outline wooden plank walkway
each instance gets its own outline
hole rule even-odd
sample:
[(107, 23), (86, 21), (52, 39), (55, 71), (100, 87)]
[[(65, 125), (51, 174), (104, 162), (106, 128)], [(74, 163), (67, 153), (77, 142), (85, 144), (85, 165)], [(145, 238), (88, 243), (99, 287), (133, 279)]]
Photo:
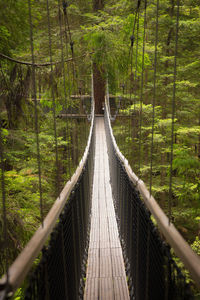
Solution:
[(124, 264), (121, 247), (118, 235), (118, 231), (114, 209), (110, 182), (109, 167), (106, 140), (104, 122), (103, 117), (96, 117), (96, 147), (94, 173), (93, 193), (92, 204), (92, 213), (90, 239), (88, 260), (86, 282), (84, 300), (125, 300), (130, 299), (129, 297), (127, 284)]

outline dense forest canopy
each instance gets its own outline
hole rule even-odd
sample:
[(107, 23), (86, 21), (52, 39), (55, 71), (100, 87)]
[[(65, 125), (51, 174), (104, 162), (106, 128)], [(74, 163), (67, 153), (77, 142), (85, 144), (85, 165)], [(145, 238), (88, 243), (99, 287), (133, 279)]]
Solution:
[[(38, 110), (39, 118), (43, 197), (45, 215), (51, 206), (56, 196), (55, 187), (58, 177), (55, 178), (55, 168), (59, 175), (59, 190), (71, 175), (81, 156), (85, 145), (89, 124), (85, 121), (56, 119), (58, 139), (58, 162), (55, 166), (55, 132), (53, 117), (52, 92), (54, 93), (56, 115), (65, 112), (79, 112), (89, 108), (89, 104), (79, 100), (72, 100), (71, 94), (90, 94), (91, 61), (94, 73), (101, 77), (101, 102), (104, 95), (106, 77), (108, 78), (110, 94), (116, 95), (115, 108), (117, 103), (120, 115), (128, 115), (122, 119), (117, 118), (113, 125), (116, 138), (121, 150), (128, 159), (133, 169), (149, 185), (150, 175), (152, 108), (155, 53), (156, 13), (157, 5), (155, 0), (147, 1), (146, 16), (146, 23), (144, 23), (145, 1), (140, 1), (140, 7), (136, 16), (138, 1), (125, 0), (91, 1), (78, 0), (65, 2), (49, 0), (50, 28), (48, 26), (47, 2), (43, 0), (31, 1), (32, 11), (32, 23), (35, 63), (45, 63), (50, 62), (49, 43), (49, 30), (50, 30), (52, 62), (61, 62), (55, 64), (52, 71), (49, 65), (36, 68), (37, 96), (39, 100)], [(0, 108), (1, 132), (3, 139), (9, 244), (9, 263), (13, 260), (33, 233), (40, 221), (37, 157), (35, 145), (32, 67), (5, 59), (1, 54), (20, 61), (31, 62), (29, 7), (27, 1), (0, 0)], [(172, 196), (173, 194), (172, 213), (175, 224), (196, 251), (200, 254), (199, 228), (200, 212), (200, 87), (199, 79), (200, 61), (200, 9), (198, 0), (180, 0), (180, 9), (177, 64), (173, 174)], [(153, 165), (153, 183), (152, 192), (159, 203), (167, 213), (169, 182), (169, 172), (172, 114), (173, 82), (177, 5), (177, 0), (160, 0), (158, 15), (157, 65), (156, 86)], [(0, 253), (0, 269), (1, 275), (5, 270), (4, 257), (5, 253)], [(138, 148), (141, 148), (141, 165), (138, 167)], [(75, 58), (62, 66), (62, 56), (64, 60)], [(3, 229), (3, 221), (1, 216), (0, 223), (1, 234)], [(141, 81), (143, 77), (143, 90), (141, 99)], [(141, 108), (143, 115), (140, 129), (140, 124)], [(1, 249), (5, 246), (0, 238)], [(63, 86), (63, 77), (67, 80)], [(141, 142), (139, 141), (141, 128)], [(144, 25), (146, 30), (144, 37)]]

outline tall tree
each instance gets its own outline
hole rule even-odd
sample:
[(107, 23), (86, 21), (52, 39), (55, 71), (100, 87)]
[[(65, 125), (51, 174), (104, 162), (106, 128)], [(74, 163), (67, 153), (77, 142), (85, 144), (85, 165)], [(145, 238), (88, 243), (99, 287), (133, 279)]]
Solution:
[(93, 0), (93, 8), (94, 12), (99, 10), (103, 9), (104, 5), (104, 0)]

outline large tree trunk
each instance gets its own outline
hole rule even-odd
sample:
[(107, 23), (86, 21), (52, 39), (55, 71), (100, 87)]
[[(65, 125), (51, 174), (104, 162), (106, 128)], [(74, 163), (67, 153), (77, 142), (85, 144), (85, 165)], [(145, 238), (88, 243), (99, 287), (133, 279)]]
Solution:
[(93, 73), (94, 83), (93, 81), (94, 87), (94, 91), (95, 109), (95, 113), (98, 114), (102, 114), (103, 112), (103, 104), (105, 100), (105, 80), (103, 68), (99, 69), (95, 62), (93, 65)]
[[(94, 91), (95, 109), (95, 113), (98, 114), (102, 114), (103, 112), (103, 107), (105, 99), (105, 89), (106, 83), (105, 76), (105, 72), (103, 67), (98, 65), (95, 63), (93, 63), (93, 73), (94, 83), (93, 81), (94, 87)], [(104, 6), (104, 0), (93, 0), (93, 8), (94, 12), (99, 11), (97, 10), (102, 10)]]
[(103, 9), (104, 5), (104, 0), (93, 0), (93, 10), (95, 11)]
[(25, 100), (28, 95), (28, 93), (30, 82), (30, 80), (31, 72), (29, 67), (24, 75), (21, 70), (22, 69), (17, 66), (15, 66), (12, 70), (10, 74), (10, 85), (11, 87), (6, 98), (4, 99), (5, 101), (5, 105), (7, 113), (8, 121), (8, 126), (10, 129), (19, 127), (18, 126), (21, 118), (25, 119), (24, 118), (23, 111), (23, 104)]

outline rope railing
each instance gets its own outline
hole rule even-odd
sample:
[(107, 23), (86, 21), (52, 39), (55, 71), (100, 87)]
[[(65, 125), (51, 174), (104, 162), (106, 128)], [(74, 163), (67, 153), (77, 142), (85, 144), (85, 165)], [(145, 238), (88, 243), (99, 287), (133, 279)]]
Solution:
[[(190, 273), (197, 286), (200, 287), (200, 258), (193, 251), (166, 216), (146, 187), (143, 181), (136, 176), (129, 165), (128, 162), (119, 150), (112, 132), (111, 123), (109, 112), (108, 95), (105, 105), (105, 118), (107, 139), (110, 165), (111, 181), (120, 236), (125, 258), (130, 294), (134, 299), (193, 299), (191, 289), (181, 271), (178, 267), (171, 254), (170, 247), (172, 247), (175, 253), (182, 261)], [(154, 225), (151, 219), (151, 213), (156, 221), (159, 229)], [(164, 238), (162, 240), (160, 231)]]
[(41, 254), (41, 258), (39, 264), (35, 267), (33, 273), (26, 282), (27, 287), (24, 299), (77, 299), (81, 292), (83, 293), (84, 280), (89, 236), (90, 209), (91, 191), (93, 176), (94, 136), (94, 105), (93, 103), (91, 117), (91, 125), (87, 145), (83, 156), (77, 168), (70, 181), (68, 181), (43, 222), (43, 226), (41, 225), (29, 242), (8, 270), (8, 275), (5, 275), (0, 281), (0, 300), (7, 299), (12, 296), (15, 292), (22, 284), (32, 268), (37, 257)]

